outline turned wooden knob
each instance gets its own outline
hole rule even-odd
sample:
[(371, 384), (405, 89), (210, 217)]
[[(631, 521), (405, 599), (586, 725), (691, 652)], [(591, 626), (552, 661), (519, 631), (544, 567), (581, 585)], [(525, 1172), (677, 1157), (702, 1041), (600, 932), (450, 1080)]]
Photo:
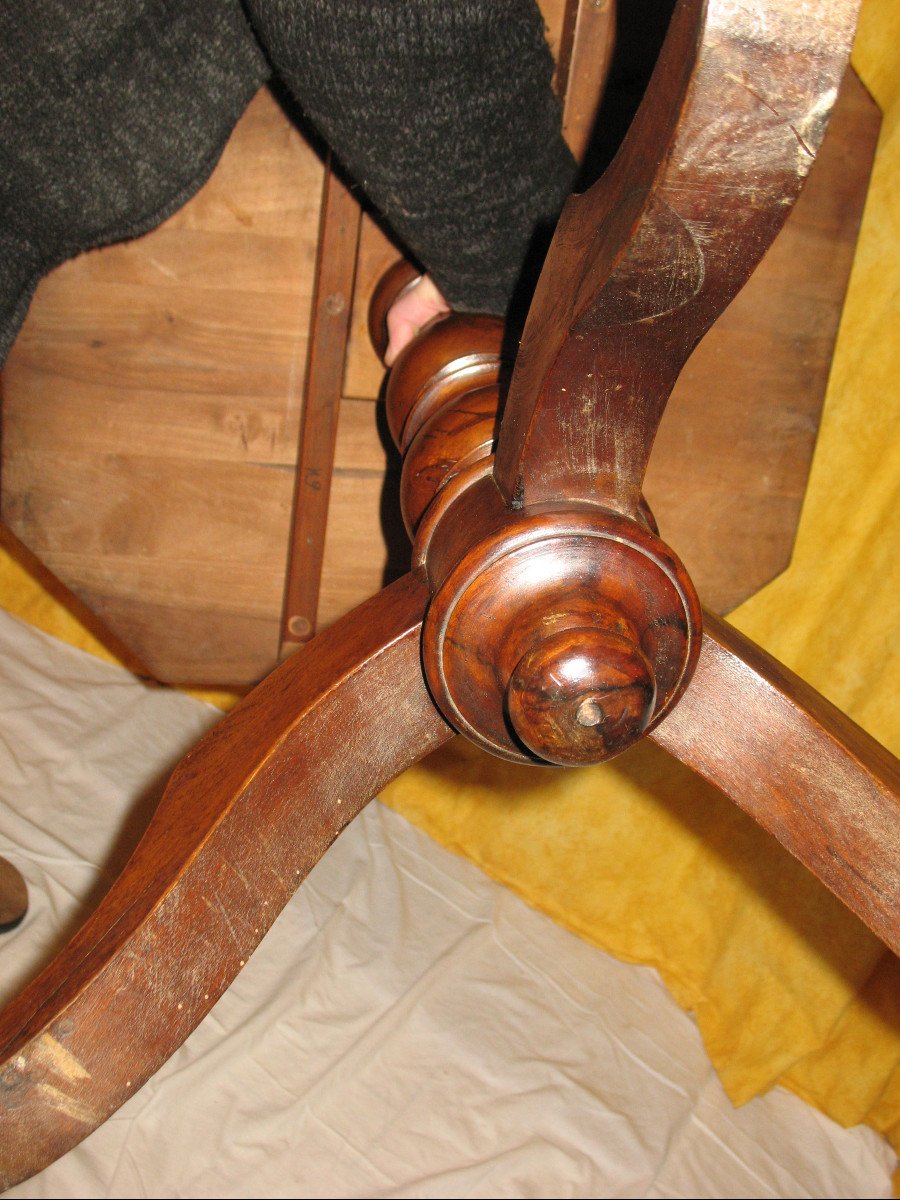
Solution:
[(485, 461), (447, 483), (420, 524), (414, 553), (425, 564), (433, 594), (423, 628), (423, 665), (432, 695), (449, 722), (483, 747), (510, 760), (571, 766), (605, 761), (628, 747), (663, 718), (688, 684), (700, 650), (701, 614), (695, 591), (681, 563), (646, 524), (595, 506), (545, 506), (531, 511), (507, 509)]
[[(657, 536), (652, 517), (641, 500), (632, 519), (603, 506), (564, 501), (525, 508), (498, 489), (493, 454), (501, 395), (503, 326), (496, 318), (452, 314), (436, 319), (399, 354), (386, 386), (388, 427), (405, 458), (400, 493), (405, 522), (415, 541), (414, 559), (426, 567), (433, 596), (423, 628), (423, 666), (433, 697), (450, 724), (492, 752), (513, 760), (571, 766), (602, 761), (624, 750), (661, 719), (684, 690), (695, 665), (700, 642), (700, 610), (693, 587), (678, 560)], [(381, 329), (390, 300), (409, 278), (399, 269), (382, 284), (372, 306), (373, 327)]]
[(656, 689), (654, 671), (645, 654), (632, 639), (607, 630), (576, 627), (541, 640), (525, 654), (514, 669), (507, 688), (506, 700), (509, 719), (518, 738), (536, 757), (549, 763), (566, 766), (613, 756), (638, 739), (646, 729), (655, 709)]
[(473, 390), (497, 384), (500, 371), (504, 324), (496, 317), (451, 313), (435, 318), (400, 353), (388, 377), (385, 393), (386, 413), (391, 436), (401, 452), (405, 452), (418, 430), (443, 406)]

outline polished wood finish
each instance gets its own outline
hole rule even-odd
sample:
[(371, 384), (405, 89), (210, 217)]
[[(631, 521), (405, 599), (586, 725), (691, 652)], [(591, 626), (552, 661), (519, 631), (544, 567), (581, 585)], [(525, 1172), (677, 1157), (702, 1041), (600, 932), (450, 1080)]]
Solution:
[(571, 766), (606, 760), (631, 745), (675, 704), (691, 677), (700, 645), (700, 609), (693, 586), (674, 554), (646, 526), (588, 506), (547, 507), (519, 512), (508, 510), (491, 476), (459, 475), (460, 487), (416, 548), (425, 563), (433, 593), (423, 632), (423, 666), (434, 698), (452, 724), (486, 749), (514, 761), (538, 761)]
[(404, 457), (400, 490), (400, 502), (407, 528), (412, 536), (437, 491), (462, 471), (491, 454), (495, 445), (498, 427), (499, 387), (495, 384), (468, 391), (438, 408), (421, 427), (411, 441)]
[(478, 388), (497, 385), (502, 357), (504, 331), (502, 322), (492, 317), (451, 314), (433, 321), (427, 329), (431, 336), (414, 339), (401, 353), (388, 379), (385, 396), (388, 425), (392, 436), (399, 449), (405, 451), (417, 433), (435, 413), (453, 399)]
[(616, 159), (600, 181), (584, 195), (570, 198), (563, 211), (529, 315), (510, 388), (497, 455), (497, 482), (510, 503), (517, 506), (570, 498), (594, 500), (626, 515), (636, 512), (652, 442), (670, 392), (690, 352), (741, 287), (784, 222), (816, 155), (845, 67), (857, 9), (850, 0), (829, 5), (828, 38), (820, 37), (807, 8), (780, 7), (765, 30), (757, 11), (695, 0), (679, 0), (650, 87)]
[[(405, 577), (286, 661), (192, 751), (175, 772), (143, 840), (97, 911), (48, 968), (0, 1015), (0, 1189), (43, 1168), (82, 1139), (133, 1094), (199, 1023), (241, 968), (288, 899), (342, 829), (389, 779), (453, 735), (429, 699), (419, 668), (419, 633), (427, 592), (421, 573)], [(371, 736), (371, 713), (382, 713), (377, 737)]]
[[(544, 506), (520, 512), (507, 508), (493, 478), (500, 397), (500, 329), (481, 318), (452, 316), (435, 319), (398, 358), (387, 388), (388, 419), (399, 448), (405, 452), (400, 500), (408, 530), (415, 535), (414, 558), (426, 569), (433, 595), (423, 633), (423, 666), (432, 694), (449, 721), (485, 748), (507, 759), (571, 766), (603, 761), (621, 752), (659, 721), (680, 696), (691, 676), (700, 646), (700, 608), (692, 583), (674, 554), (659, 540), (651, 513), (642, 505), (639, 523), (591, 506)], [(381, 314), (408, 283), (407, 274), (392, 268), (377, 289), (372, 325), (377, 348), (383, 346)]]
[[(677, 546), (708, 607), (720, 613), (729, 611), (786, 568), (803, 499), (831, 357), (865, 196), (865, 183), (878, 135), (880, 114), (852, 69), (845, 77), (821, 149), (788, 222), (745, 286), (692, 354), (676, 384), (659, 429), (644, 488), (668, 542)], [(345, 396), (364, 398), (378, 395), (383, 369), (369, 341), (366, 306), (376, 280), (395, 262), (396, 251), (375, 223), (364, 217), (345, 378)], [(353, 521), (348, 506), (360, 496), (343, 477), (339, 451), (331, 517), (336, 527), (323, 578), (324, 599), (332, 612), (331, 571), (339, 572), (345, 605), (362, 598), (376, 570), (362, 577), (354, 591), (339, 550), (339, 529), (352, 536)], [(383, 453), (372, 420), (367, 442), (374, 465)]]
[[(900, 922), (900, 775), (895, 760), (816, 694), (715, 618), (708, 618), (699, 676), (689, 683), (700, 649), (700, 616), (694, 590), (682, 566), (650, 530), (639, 488), (667, 391), (659, 385), (682, 366), (684, 342), (667, 334), (645, 362), (631, 357), (648, 349), (659, 323), (685, 321), (688, 341), (728, 303), (741, 271), (749, 273), (807, 170), (794, 152), (794, 172), (775, 171), (749, 207), (749, 251), (714, 266), (712, 283), (703, 263), (693, 293), (675, 297), (670, 312), (646, 314), (632, 263), (618, 280), (632, 241), (620, 258), (610, 255), (612, 284), (572, 257), (573, 247), (589, 245), (592, 221), (603, 227), (616, 172), (567, 209), (525, 330), (559, 337), (542, 359), (518, 358), (493, 464), (485, 444), (489, 404), (480, 379), (468, 394), (450, 384), (464, 359), (460, 329), (436, 321), (394, 370), (389, 390), (395, 436), (412, 459), (419, 492), (407, 491), (407, 524), (417, 532), (414, 554), (427, 570), (433, 595), (423, 629), (423, 665), (433, 696), (453, 726), (502, 757), (575, 765), (610, 757), (648, 731), (747, 809), (896, 949)], [(640, 201), (654, 214), (685, 169), (711, 177), (710, 195), (717, 203), (728, 190), (727, 169), (740, 182), (748, 167), (733, 145), (709, 145), (698, 167), (696, 112), (708, 115), (722, 44), (731, 53), (740, 25), (722, 38), (712, 4), (709, 35), (698, 10), (685, 3), (672, 30), (647, 110), (682, 82), (675, 69), (687, 45), (704, 38), (685, 104), (687, 136), (675, 126), (673, 156)], [(813, 60), (805, 98), (818, 122), (832, 97), (848, 47), (846, 7), (825, 57), (830, 76)], [(652, 285), (673, 263), (656, 214), (640, 260)], [(587, 385), (612, 345), (622, 358), (612, 368), (613, 387)], [(639, 159), (645, 130), (639, 118), (621, 153)], [(620, 383), (637, 366), (646, 391), (639, 394)], [(734, 238), (741, 222), (737, 211), (723, 215), (724, 231)], [(731, 116), (735, 134), (746, 133), (746, 112), (739, 107)], [(433, 433), (422, 447), (403, 431), (410, 427)], [(748, 54), (769, 70), (769, 52), (757, 46)], [(552, 325), (561, 311), (573, 319), (570, 329)], [(567, 274), (573, 281), (574, 301), (558, 284)], [(589, 321), (577, 312), (579, 288)], [(520, 398), (531, 387), (531, 409)], [(510, 463), (519, 472), (510, 488)]]
[(728, 795), (793, 853), (898, 954), (900, 950), (900, 764), (896, 758), (807, 684), (724, 621), (706, 613), (701, 653), (694, 678), (678, 706), (649, 736)]
[[(533, 307), (494, 456), (462, 438), (463, 461), (417, 469), (414, 571), (292, 656), (178, 768), (146, 836), (98, 912), (41, 976), (0, 1017), (3, 1090), (0, 1094), (0, 1161), (8, 1184), (40, 1168), (106, 1118), (180, 1043), (231, 979), (306, 871), (363, 803), (392, 775), (453, 735), (428, 693), (457, 726), (505, 756), (569, 763), (608, 757), (645, 731), (733, 797), (896, 948), (900, 914), (898, 772), (890, 756), (754, 646), (710, 616), (703, 632), (695, 592), (679, 561), (658, 538), (640, 494), (643, 471), (669, 387), (691, 345), (728, 301), (776, 231), (813, 153), (848, 50), (852, 6), (833, 0), (801, 15), (779, 0), (747, 10), (724, 0), (683, 0), (656, 83), (619, 162), (596, 190), (570, 207)], [(433, 324), (397, 363), (388, 397), (391, 427), (407, 453), (442, 419), (453, 441), (466, 395), (495, 388), (501, 359), (495, 328), (451, 317)], [(763, 164), (756, 186), (749, 187), (752, 154)], [(660, 119), (663, 139), (653, 144), (649, 121)], [(721, 227), (699, 227), (718, 208)]]
[(380, 362), (383, 362), (388, 342), (387, 315), (391, 305), (422, 278), (420, 270), (407, 260), (400, 258), (388, 267), (377, 281), (372, 291), (368, 306), (367, 321), (368, 339)]

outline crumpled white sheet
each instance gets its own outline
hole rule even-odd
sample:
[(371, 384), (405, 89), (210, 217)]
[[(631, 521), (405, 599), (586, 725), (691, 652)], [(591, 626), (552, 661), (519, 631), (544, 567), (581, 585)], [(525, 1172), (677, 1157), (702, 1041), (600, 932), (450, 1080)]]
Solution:
[[(870, 1129), (845, 1130), (780, 1089), (735, 1111), (721, 1090), (691, 1019), (677, 1008), (654, 971), (618, 962), (564, 931), (376, 803), (330, 849), (216, 1009), (150, 1083), (75, 1151), (7, 1195), (21, 1197), (888, 1197), (895, 1156)], [(183, 694), (143, 686), (128, 674), (63, 645), (0, 612), (0, 852), (18, 865), (29, 881), (32, 908), (20, 929), (0, 937), (0, 998), (6, 998), (98, 899), (146, 822), (173, 763), (219, 714)]]

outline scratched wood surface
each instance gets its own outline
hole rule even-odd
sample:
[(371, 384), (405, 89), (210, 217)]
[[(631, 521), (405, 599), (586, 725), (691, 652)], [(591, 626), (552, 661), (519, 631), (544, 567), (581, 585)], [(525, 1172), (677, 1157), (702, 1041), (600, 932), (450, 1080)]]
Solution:
[[(41, 1169), (86, 1137), (139, 1088), (188, 1036), (232, 981), (311, 868), (376, 791), (407, 766), (454, 736), (429, 699), (419, 667), (419, 633), (427, 592), (421, 572), (372, 598), (361, 610), (290, 658), (197, 745), (177, 768), (143, 838), (125, 868), (90, 919), (41, 974), (0, 1015), (0, 1068), (4, 1084), (0, 1101), (0, 1191)], [(373, 739), (369, 722), (373, 712), (390, 713)]]
[[(720, 613), (728, 612), (787, 567), (803, 498), (880, 124), (880, 113), (853, 70), (847, 73), (819, 155), (787, 223), (747, 283), (689, 359), (672, 394), (658, 432), (645, 483), (646, 496), (668, 540), (677, 546), (708, 607)], [(369, 341), (365, 318), (373, 282), (395, 261), (392, 246), (373, 222), (364, 221), (345, 378), (345, 394), (363, 398), (377, 393), (383, 371)]]
[[(178, 682), (245, 683), (259, 677), (277, 658), (321, 184), (321, 163), (264, 91), (247, 112), (209, 183), (185, 209), (145, 239), (82, 256), (45, 279), (3, 376), (2, 516), (15, 533), (159, 677)], [(806, 192), (780, 238), (745, 290), (688, 364), (663, 422), (645, 488), (664, 531), (678, 546), (708, 605), (725, 612), (784, 568), (789, 558), (878, 126), (878, 113), (852, 75)], [(372, 286), (398, 253), (372, 219), (364, 217), (326, 533), (318, 621), (323, 628), (405, 568), (409, 549), (394, 498), (398, 466), (375, 405), (383, 374), (367, 338), (366, 313)], [(552, 43), (563, 29), (563, 4), (546, 8)]]
[(658, 431), (645, 480), (645, 494), (667, 540), (678, 548), (708, 607), (725, 614), (787, 567), (801, 510), (870, 171), (880, 127), (880, 112), (852, 69), (846, 75), (819, 156), (785, 226), (750, 279), (690, 357), (674, 389)]

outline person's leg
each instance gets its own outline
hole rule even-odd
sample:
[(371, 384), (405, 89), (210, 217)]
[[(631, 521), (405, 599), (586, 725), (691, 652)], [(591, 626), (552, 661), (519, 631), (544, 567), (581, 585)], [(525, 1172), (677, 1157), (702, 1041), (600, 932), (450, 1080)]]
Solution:
[(0, 362), (15, 337), (39, 278), (56, 264), (84, 249), (146, 232), (179, 207), (204, 183), (244, 107), (268, 75), (268, 67), (247, 24), (239, 0), (127, 0), (30, 0), (0, 7)]
[(553, 66), (535, 0), (419, 0), (412, 4), (390, 0), (246, 0), (251, 22), (274, 68), (347, 170), (430, 274), (444, 297), (456, 309), (504, 314), (531, 243), (539, 228), (553, 223), (571, 186), (574, 164), (560, 133), (560, 109), (550, 85)]

